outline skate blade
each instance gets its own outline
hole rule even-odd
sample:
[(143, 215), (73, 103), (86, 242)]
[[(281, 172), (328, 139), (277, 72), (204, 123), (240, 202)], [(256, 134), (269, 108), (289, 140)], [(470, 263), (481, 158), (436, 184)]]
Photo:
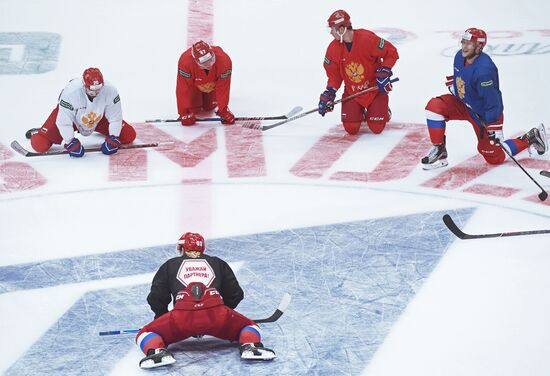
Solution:
[(425, 170), (431, 170), (444, 167), (448, 165), (447, 159), (441, 159), (431, 164), (422, 164), (422, 169)]
[(254, 354), (254, 352), (252, 351), (244, 351), (241, 355), (241, 359), (248, 360), (266, 360), (264, 361), (272, 360), (276, 357), (275, 353), (268, 351), (261, 351), (261, 355)]
[(153, 359), (149, 359), (144, 361), (140, 364), (140, 368), (144, 369), (148, 369), (153, 368), (169, 365), (174, 363), (177, 361), (171, 356), (166, 356), (162, 358), (161, 362), (159, 362), (155, 363)]

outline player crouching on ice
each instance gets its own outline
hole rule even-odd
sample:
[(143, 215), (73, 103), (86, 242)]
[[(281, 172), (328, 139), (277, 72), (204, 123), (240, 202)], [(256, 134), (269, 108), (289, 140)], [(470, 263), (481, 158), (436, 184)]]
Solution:
[[(240, 347), (241, 359), (254, 360), (271, 360), (276, 357), (274, 351), (263, 347), (259, 327), (254, 321), (233, 310), (243, 298), (244, 294), (230, 266), (224, 261), (216, 257), (204, 255), (204, 239), (200, 234), (187, 232), (181, 237), (177, 246), (180, 256), (170, 259), (160, 267), (153, 279), (150, 293), (147, 299), (155, 315), (155, 320), (143, 327), (136, 337), (136, 343), (146, 355), (140, 362), (140, 368), (152, 368), (175, 363), (173, 355), (166, 349), (167, 345), (178, 342), (190, 337), (208, 335), (232, 341), (239, 341)], [(174, 309), (168, 312), (168, 304), (173, 299)]]
[(80, 141), (74, 135), (75, 131), (84, 136), (89, 136), (95, 131), (106, 136), (105, 141), (102, 145), (101, 150), (104, 154), (109, 155), (117, 152), (121, 144), (131, 144), (136, 137), (135, 129), (123, 120), (120, 97), (116, 88), (104, 80), (101, 71), (97, 68), (88, 68), (83, 73), (82, 79), (76, 78), (70, 81), (62, 91), (58, 99), (58, 105), (51, 113), (42, 127), (31, 136), (31, 145), (36, 152), (46, 152), (54, 144), (63, 144), (71, 157), (83, 157), (85, 150)]
[[(391, 43), (381, 38), (371, 31), (363, 29), (353, 29), (349, 14), (343, 10), (337, 10), (331, 14), (327, 21), (330, 32), (333, 38), (326, 51), (323, 65), (328, 79), (326, 89), (320, 96), (318, 107), (318, 113), (323, 116), (333, 110), (337, 91), (344, 81), (344, 92), (342, 97), (341, 118), (345, 131), (352, 136), (359, 132), (362, 122), (366, 120), (368, 128), (375, 134), (381, 133), (390, 119), (389, 100), (388, 94), (392, 89), (391, 79), (392, 69), (399, 57), (397, 50)], [(376, 85), (378, 89), (346, 101), (345, 98)]]
[(446, 84), (451, 93), (433, 98), (428, 103), (426, 107), (427, 125), (431, 141), (433, 145), (428, 154), (421, 161), (424, 170), (428, 170), (448, 166), (445, 134), (446, 122), (450, 120), (465, 120), (471, 123), (478, 140), (477, 147), (478, 151), (489, 164), (498, 165), (504, 162), (506, 155), (502, 148), (504, 148), (513, 156), (530, 147), (537, 151), (540, 156), (548, 151), (546, 132), (543, 124), (519, 137), (505, 140), (503, 133), (503, 105), (502, 96), (499, 86), (498, 70), (491, 58), (482, 51), (487, 42), (487, 36), (484, 30), (469, 27), (464, 33), (461, 40), (461, 49), (456, 54), (454, 60), (454, 76), (448, 76)]

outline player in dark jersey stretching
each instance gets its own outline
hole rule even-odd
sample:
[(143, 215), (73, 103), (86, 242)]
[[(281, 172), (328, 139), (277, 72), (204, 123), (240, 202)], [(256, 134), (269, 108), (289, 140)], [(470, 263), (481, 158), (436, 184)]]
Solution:
[(447, 86), (451, 94), (442, 95), (431, 99), (426, 107), (427, 124), (429, 133), (433, 146), (426, 157), (421, 159), (422, 167), (426, 170), (447, 166), (447, 152), (445, 144), (445, 132), (446, 122), (450, 120), (465, 120), (471, 123), (478, 140), (477, 147), (478, 151), (489, 164), (497, 165), (503, 163), (506, 156), (501, 147), (506, 149), (511, 155), (515, 155), (531, 146), (540, 156), (548, 151), (547, 140), (544, 125), (532, 129), (525, 134), (517, 138), (504, 140), (503, 130), (503, 106), (502, 95), (499, 88), (498, 70), (490, 57), (482, 51), (487, 42), (487, 36), (484, 30), (469, 27), (463, 34), (461, 43), (462, 47), (455, 56), (454, 63), (454, 75), (447, 77)]
[[(204, 254), (205, 245), (204, 239), (200, 234), (188, 232), (181, 236), (177, 246), (180, 255), (165, 262), (154, 276), (150, 292), (147, 299), (155, 316), (155, 320), (144, 326), (136, 336), (136, 343), (147, 356), (140, 361), (140, 368), (152, 368), (175, 363), (173, 355), (166, 349), (167, 345), (181, 341), (192, 336), (209, 335), (232, 341), (239, 341), (242, 359), (257, 360), (270, 360), (276, 358), (273, 350), (262, 347), (260, 329), (254, 321), (233, 310), (243, 298), (244, 294), (230, 266), (220, 258)], [(174, 310), (168, 311), (169, 301), (174, 301)]]

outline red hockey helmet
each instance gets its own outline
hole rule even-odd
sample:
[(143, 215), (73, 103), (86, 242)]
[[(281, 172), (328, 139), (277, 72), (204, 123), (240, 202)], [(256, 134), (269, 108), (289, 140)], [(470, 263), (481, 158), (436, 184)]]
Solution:
[(478, 45), (483, 49), (487, 43), (487, 36), (486, 32), (480, 29), (474, 28), (469, 28), (464, 32), (462, 36), (462, 40), (470, 41)]
[(342, 26), (347, 27), (352, 27), (351, 22), (349, 14), (346, 11), (342, 10), (337, 10), (331, 14), (327, 21), (330, 28), (334, 27), (338, 27)]
[(104, 80), (101, 71), (97, 68), (87, 68), (83, 73), (83, 83), (86, 90), (87, 94), (93, 97), (97, 96), (104, 84)]
[(215, 55), (210, 45), (201, 40), (193, 44), (191, 52), (194, 59), (197, 64), (203, 68), (209, 69), (214, 64), (215, 60)]
[(197, 233), (187, 232), (181, 236), (177, 244), (177, 249), (180, 253), (194, 251), (203, 252), (205, 248), (205, 244), (203, 236)]

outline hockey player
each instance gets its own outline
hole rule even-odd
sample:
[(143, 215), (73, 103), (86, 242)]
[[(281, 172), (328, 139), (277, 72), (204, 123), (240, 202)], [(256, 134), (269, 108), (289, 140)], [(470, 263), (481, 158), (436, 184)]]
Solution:
[[(249, 360), (271, 360), (275, 358), (273, 350), (262, 347), (260, 329), (254, 321), (233, 310), (243, 298), (244, 294), (230, 266), (224, 261), (216, 257), (204, 254), (205, 245), (204, 239), (200, 234), (188, 232), (181, 236), (177, 246), (180, 255), (165, 262), (159, 269), (153, 279), (151, 290), (147, 298), (152, 310), (155, 314), (155, 320), (142, 328), (136, 337), (136, 343), (146, 355), (140, 362), (140, 368), (152, 368), (175, 363), (173, 355), (166, 349), (167, 345), (181, 341), (192, 336), (209, 335), (232, 341), (239, 341), (241, 358)], [(168, 303), (174, 301), (174, 309), (168, 312)]]
[(229, 56), (219, 46), (212, 46), (201, 40), (194, 44), (181, 55), (178, 64), (178, 71), (176, 87), (177, 106), (182, 125), (188, 126), (196, 123), (195, 113), (201, 111), (210, 111), (217, 107), (216, 114), (221, 117), (223, 124), (235, 124), (235, 117), (228, 107), (229, 100), (232, 69), (232, 62)]
[(483, 50), (488, 41), (485, 31), (475, 28), (469, 28), (463, 33), (461, 41), (461, 49), (456, 54), (454, 60), (454, 76), (448, 76), (446, 84), (451, 94), (447, 94), (433, 98), (428, 103), (426, 107), (427, 125), (431, 141), (433, 145), (428, 154), (421, 161), (423, 169), (428, 170), (448, 166), (445, 134), (446, 122), (450, 120), (466, 120), (471, 124), (477, 137), (477, 150), (489, 164), (497, 165), (503, 163), (506, 157), (505, 153), (501, 148), (505, 148), (511, 155), (515, 155), (531, 146), (540, 156), (548, 151), (546, 132), (543, 124), (517, 138), (504, 140), (503, 131), (503, 103), (499, 83), (498, 71), (493, 61)]
[(107, 155), (113, 154), (117, 152), (121, 144), (131, 144), (136, 137), (135, 129), (123, 120), (120, 97), (116, 88), (108, 82), (104, 81), (101, 71), (97, 68), (87, 68), (83, 73), (82, 79), (76, 78), (70, 81), (61, 92), (58, 100), (58, 104), (38, 131), (31, 136), (31, 146), (38, 152), (45, 152), (54, 144), (62, 144), (72, 157), (82, 157), (86, 151), (79, 140), (75, 135), (75, 131), (84, 136), (89, 136), (95, 131), (107, 136), (101, 148), (102, 152)]
[(344, 89), (343, 98), (368, 88), (374, 85), (378, 85), (378, 91), (369, 92), (342, 103), (341, 114), (341, 119), (346, 132), (352, 135), (358, 134), (362, 121), (366, 120), (368, 127), (373, 133), (378, 134), (382, 132), (390, 117), (388, 92), (392, 90), (390, 79), (392, 75), (392, 69), (399, 57), (397, 50), (391, 43), (381, 38), (374, 33), (364, 29), (353, 29), (349, 14), (343, 10), (337, 10), (328, 17), (328, 25), (330, 32), (334, 39), (328, 46), (324, 60), (324, 66), (328, 79), (326, 90), (321, 94), (317, 112), (323, 116), (333, 110), (337, 91), (344, 81)]

